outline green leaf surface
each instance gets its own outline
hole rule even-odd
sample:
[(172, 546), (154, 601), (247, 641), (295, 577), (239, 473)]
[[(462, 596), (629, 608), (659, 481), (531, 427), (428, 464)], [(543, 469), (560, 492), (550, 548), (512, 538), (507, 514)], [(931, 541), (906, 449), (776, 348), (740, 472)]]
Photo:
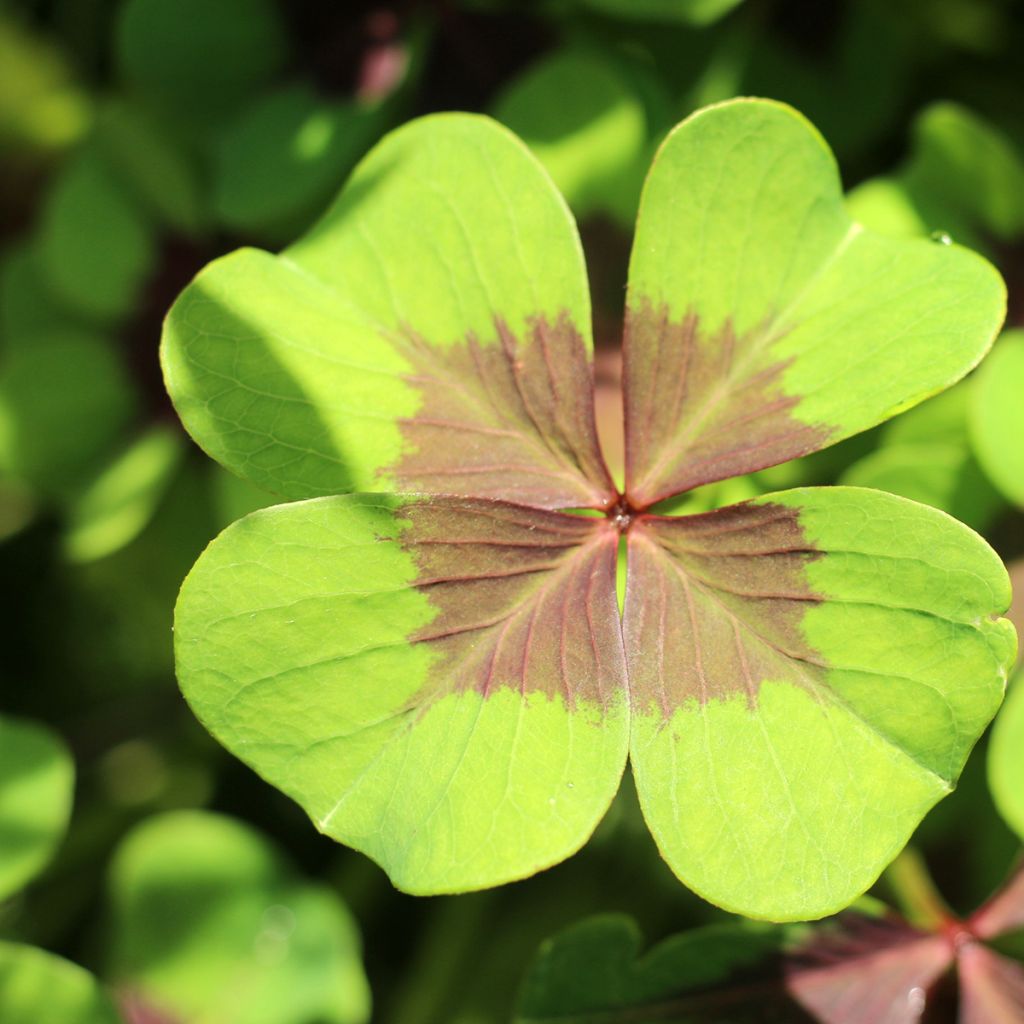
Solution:
[(648, 159), (648, 125), (644, 104), (627, 75), (602, 53), (567, 48), (544, 58), (508, 85), (495, 102), (494, 116), (522, 137), (547, 170), (578, 218), (601, 212), (612, 214), (631, 228)]
[(17, 347), (34, 345), (36, 337), (65, 330), (80, 318), (60, 306), (47, 286), (30, 243), (6, 250), (0, 269), (0, 343), (7, 352)]
[(35, 244), (39, 266), (48, 288), (68, 307), (90, 318), (109, 320), (125, 315), (134, 307), (139, 291), (155, 263), (155, 245), (151, 225), (114, 176), (95, 146), (81, 149), (62, 169), (44, 203)]
[(577, 0), (581, 5), (602, 13), (624, 18), (660, 22), (679, 22), (696, 26), (707, 25), (717, 20), (744, 1), (742, 0)]
[(893, 496), (854, 487), (787, 491), (700, 516), (642, 520), (631, 533), (624, 627), (633, 713), (631, 757), (641, 805), (664, 858), (683, 881), (713, 902), (751, 916), (782, 920), (821, 916), (850, 904), (897, 853), (928, 809), (951, 790), (971, 748), (997, 708), (1017, 646), (1013, 627), (994, 617), (1010, 604), (1009, 582), (1000, 560), (978, 536), (941, 513)]
[(74, 78), (67, 54), (50, 39), (28, 27), (26, 19), (5, 5), (0, 21), (0, 155), (9, 167), (24, 163), (32, 164), (74, 142), (87, 128), (91, 112), (90, 99)]
[(988, 769), (989, 785), (997, 808), (1011, 828), (1024, 840), (1024, 682), (1024, 675), (1019, 674), (1010, 686), (1008, 696), (994, 724), (988, 755)]
[(320, 99), (310, 85), (300, 83), (271, 92), (259, 99), (229, 124), (217, 145), (213, 200), (219, 220), (229, 228), (287, 242), (306, 229), (332, 198), (338, 186), (380, 132), (384, 119), (379, 107)]
[(700, 111), (674, 130), (658, 153), (644, 190), (630, 270), (625, 349), (627, 490), (634, 505), (643, 507), (680, 491), (807, 454), (877, 424), (955, 382), (982, 358), (1002, 323), (1006, 292), (997, 272), (977, 255), (957, 247), (875, 236), (852, 222), (845, 209), (835, 162), (819, 134), (792, 108), (763, 100), (737, 100)]
[(61, 334), (38, 336), (8, 352), (0, 368), (0, 467), (7, 474), (32, 484), (50, 498), (69, 498), (91, 477), (134, 412), (135, 396), (120, 361), (106, 339), (78, 330), (73, 333), (65, 329)]
[(271, 80), (287, 60), (287, 33), (280, 11), (272, 0), (219, 0), (215, 4), (202, 0), (130, 0), (120, 9), (116, 35), (117, 64), (125, 81), (153, 101), (181, 117), (183, 125), (213, 126), (238, 109), (250, 95)]
[(128, 98), (118, 97), (107, 102), (100, 114), (96, 131), (97, 145), (117, 179), (154, 217), (171, 230), (189, 236), (198, 235), (209, 220), (205, 187), (198, 159), (184, 139), (143, 103)]
[(1000, 510), (1005, 507), (1002, 498), (989, 482), (967, 446), (962, 443), (939, 442), (914, 444), (888, 444), (855, 463), (841, 477), (839, 482), (844, 485), (875, 488), (938, 508), (977, 530), (985, 530)]
[(161, 353), (168, 388), (188, 432), (216, 459), (262, 488), (296, 499), (359, 489), (472, 494), (553, 507), (604, 507), (614, 496), (598, 449), (590, 393), (590, 309), (580, 243), (563, 200), (523, 144), (490, 120), (467, 115), (436, 115), (409, 123), (386, 137), (358, 167), (334, 206), (310, 233), (278, 257), (253, 249), (242, 249), (208, 266), (174, 304), (166, 323)]
[(1013, 330), (1006, 333), (979, 371), (975, 380), (970, 413), (971, 436), (975, 452), (982, 467), (996, 487), (1011, 501), (1024, 508), (1024, 330)]
[(760, 928), (743, 923), (714, 925), (672, 937), (641, 956), (642, 938), (636, 924), (626, 916), (606, 915), (579, 922), (543, 944), (522, 986), (515, 1020), (516, 1024), (613, 1024), (763, 1024), (804, 1019), (802, 1015), (784, 1012), (792, 1006), (781, 989), (764, 983), (782, 948), (784, 933), (778, 928)]
[(60, 739), (48, 729), (35, 722), (0, 716), (0, 901), (17, 891), (45, 866), (63, 837), (70, 817), (74, 776), (74, 767), (69, 753)]
[(182, 588), (175, 619), (176, 656), (182, 689), (197, 715), (221, 742), (303, 806), (323, 832), (368, 854), (387, 869), (396, 886), (419, 894), (480, 888), (528, 875), (567, 857), (588, 838), (617, 790), (628, 746), (624, 667), (615, 596), (616, 535), (605, 520), (527, 509), (497, 502), (356, 495), (321, 499), (258, 511), (230, 527), (207, 549)]
[(245, 480), (223, 469), (215, 463), (210, 463), (210, 490), (216, 519), (220, 529), (250, 513), (277, 503), (274, 497)]
[(68, 524), (63, 547), (69, 558), (77, 562), (91, 561), (109, 555), (134, 539), (146, 526), (167, 490), (184, 454), (181, 434), (166, 427), (154, 427), (137, 439), (110, 463), (71, 505)]
[(199, 811), (182, 811), (151, 817), (127, 836), (116, 853), (111, 869), (112, 935), (108, 971), (120, 989), (136, 994), (138, 1002), (191, 1024), (362, 1024), (369, 1019), (370, 996), (360, 959), (360, 942), (354, 921), (337, 896), (328, 889), (298, 881), (270, 843), (246, 825), (227, 817)]
[[(587, 289), (572, 219), (536, 159), (501, 126), (471, 115), (437, 115), (409, 123), (375, 146), (321, 222), (279, 257), (244, 249), (209, 266), (175, 303), (161, 350), (167, 384), (189, 432), (227, 467), (261, 488), (310, 501), (258, 511), (230, 527), (204, 554), (181, 590), (175, 630), (179, 682), (198, 717), (221, 742), (304, 807), (321, 830), (375, 858), (398, 886), (418, 894), (467, 890), (523, 877), (563, 859), (587, 839), (616, 791), (629, 739), (644, 814), (670, 867), (703, 896), (751, 916), (796, 920), (844, 907), (875, 879), (928, 809), (952, 788), (970, 749), (996, 709), (1016, 647), (1012, 628), (996, 618), (1010, 601), (1005, 569), (982, 540), (938, 511), (862, 489), (792, 491), (677, 521), (644, 511), (663, 497), (772, 465), (856, 433), (952, 384), (984, 354), (1004, 315), (1004, 286), (988, 263), (959, 248), (870, 236), (848, 219), (831, 155), (800, 115), (774, 102), (736, 101), (693, 116), (661, 148), (645, 192), (631, 270), (626, 346), (626, 499), (618, 500), (595, 441)], [(624, 635), (616, 601), (617, 551), (628, 540)], [(331, 497), (348, 489), (392, 492)]]
[(34, 947), (7, 942), (0, 942), (0, 1018), (7, 1024), (100, 1024), (122, 1024), (123, 1020), (110, 998), (95, 978), (81, 967), (62, 958)]
[(853, 189), (847, 200), (853, 217), (869, 228), (897, 238), (927, 235), (940, 231), (965, 244), (987, 250), (993, 238), (1009, 242), (1024, 232), (1024, 157), (997, 128), (967, 109), (952, 103), (940, 103), (927, 107), (914, 122), (911, 156), (893, 175), (872, 179)]

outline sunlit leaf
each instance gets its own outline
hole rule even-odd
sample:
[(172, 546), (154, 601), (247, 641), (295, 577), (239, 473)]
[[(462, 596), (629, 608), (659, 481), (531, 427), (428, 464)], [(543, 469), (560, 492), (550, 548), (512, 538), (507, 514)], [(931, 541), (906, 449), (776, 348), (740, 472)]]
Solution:
[(0, 721), (0, 901), (15, 892), (39, 872), (51, 857), (64, 834), (70, 817), (74, 772), (73, 764), (65, 745), (48, 729), (31, 721), (2, 717)]
[(73, 561), (87, 561), (106, 556), (131, 541), (147, 524), (168, 487), (183, 454), (180, 434), (165, 427), (157, 427), (142, 435), (112, 461), (72, 504), (64, 544), (65, 551)]
[[(519, 878), (563, 859), (588, 837), (619, 784), (628, 733), (643, 811), (670, 867), (703, 896), (749, 915), (784, 919), (816, 917), (847, 905), (875, 879), (931, 805), (951, 790), (971, 747), (996, 710), (1015, 650), (1005, 569), (983, 540), (938, 511), (863, 489), (789, 491), (699, 516), (666, 519), (648, 511), (660, 498), (773, 465), (869, 427), (955, 382), (985, 353), (1004, 316), (1004, 286), (987, 262), (958, 247), (872, 237), (848, 220), (830, 153), (800, 115), (774, 102), (736, 101), (693, 116), (663, 145), (645, 190), (631, 273), (626, 331), (626, 495), (617, 495), (596, 445), (586, 285), (572, 221), (535, 160), (506, 130), (472, 115), (437, 115), (410, 123), (375, 146), (324, 219), (279, 257), (245, 249), (211, 264), (181, 296), (167, 319), (162, 352), (167, 385), (190, 433), (228, 468), (269, 491), (316, 500), (259, 511), (229, 528), (203, 555), (181, 591), (175, 630), (178, 680), (199, 718), (222, 742), (305, 808), (321, 830), (371, 855), (401, 888), (420, 893), (465, 890)], [(626, 540), (625, 665), (615, 589)], [(398, 493), (328, 497), (347, 488)]]
[(336, 895), (326, 888), (299, 882), (268, 841), (242, 822), (205, 812), (183, 811), (150, 818), (128, 835), (116, 853), (111, 870), (112, 928), (109, 974), (119, 989), (154, 1010), (193, 1024), (362, 1024), (369, 1018), (369, 993), (360, 960), (360, 942), (353, 919)]
[(988, 481), (965, 444), (939, 442), (930, 444), (888, 444), (854, 464), (840, 479), (840, 484), (876, 488), (942, 509), (974, 529), (984, 530), (1004, 504), (1000, 496)]
[(629, 535), (629, 573), (624, 622), (633, 714), (631, 757), (640, 801), (663, 856), (689, 886), (719, 905), (775, 920), (820, 916), (849, 904), (897, 853), (928, 808), (950, 791), (972, 746), (998, 706), (1016, 645), (1012, 625), (992, 618), (1009, 604), (1009, 585), (1002, 563), (979, 537), (941, 513), (883, 493), (852, 488), (790, 490), (697, 517), (642, 519)]
[(1024, 507), (1024, 330), (1008, 331), (978, 373), (974, 386), (970, 423), (974, 449), (983, 468), (997, 488), (1016, 505)]
[(49, 41), (33, 32), (6, 9), (0, 20), (0, 154), (5, 162), (32, 162), (75, 141), (87, 128), (91, 111), (89, 98), (75, 80), (66, 55)]
[(1021, 675), (1011, 686), (1006, 701), (997, 718), (992, 734), (988, 757), (989, 784), (997, 807), (1009, 825), (1024, 841), (1024, 687)]
[(994, 127), (970, 111), (953, 103), (939, 103), (926, 108), (914, 122), (912, 155), (893, 176), (872, 179), (853, 190), (848, 199), (853, 217), (870, 228), (895, 237), (921, 236), (936, 232), (945, 232), (957, 241), (985, 249), (993, 239), (1011, 240), (1024, 232), (1024, 156)]
[(626, 75), (602, 53), (567, 49), (546, 57), (508, 85), (495, 103), (494, 116), (517, 133), (529, 146), (543, 164), (577, 216), (582, 218), (597, 212), (611, 213), (630, 226), (634, 220), (643, 178), (649, 158), (647, 117), (642, 100)]
[(0, 1018), (7, 1024), (100, 1024), (122, 1024), (123, 1020), (111, 999), (94, 977), (81, 967), (62, 958), (34, 947), (7, 942), (0, 942)]
[(790, 108), (761, 101), (738, 101), (701, 111), (678, 127), (659, 151), (643, 194), (630, 273), (625, 350), (628, 497), (641, 507), (691, 487), (766, 467), (813, 451), (868, 428), (955, 382), (983, 357), (1005, 314), (1005, 290), (995, 269), (969, 251), (924, 241), (895, 241), (863, 231), (845, 212), (835, 160), (813, 128)]
[(322, 831), (371, 855), (404, 890), (432, 892), (477, 888), (528, 875), (571, 854), (587, 839), (617, 790), (626, 755), (625, 679), (614, 584), (617, 537), (605, 520), (546, 512), (496, 502), (352, 495), (266, 509), (235, 523), (208, 548), (181, 590), (175, 628), (179, 678), (192, 708), (216, 737), (304, 807)]
[(604, 13), (625, 18), (667, 22), (679, 22), (696, 25), (706, 25), (718, 19), (740, 4), (743, 0), (578, 0), (579, 5)]
[(177, 300), (167, 319), (161, 353), (168, 388), (186, 427), (205, 449), (234, 471), (269, 491), (300, 498), (358, 489), (391, 489), (498, 497), (550, 507), (605, 506), (612, 502), (612, 487), (598, 452), (590, 393), (590, 311), (579, 241), (565, 205), (525, 147), (497, 124), (467, 115), (439, 115), (410, 123), (390, 135), (361, 163), (335, 205), (310, 233), (278, 257), (246, 248), (209, 265)]
[(383, 119), (379, 108), (322, 99), (306, 83), (274, 91), (255, 103), (232, 122), (219, 140), (214, 181), (214, 202), (218, 216), (226, 226), (271, 238), (289, 240), (306, 227), (334, 195), (338, 185), (380, 133)]

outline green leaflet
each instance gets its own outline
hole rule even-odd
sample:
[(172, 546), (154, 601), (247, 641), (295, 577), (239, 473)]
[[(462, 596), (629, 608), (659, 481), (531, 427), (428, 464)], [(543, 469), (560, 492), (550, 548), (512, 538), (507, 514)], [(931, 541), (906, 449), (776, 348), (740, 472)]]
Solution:
[(629, 496), (640, 507), (701, 484), (760, 469), (818, 449), (874, 425), (955, 382), (982, 358), (1000, 327), (1005, 311), (1005, 289), (995, 269), (970, 251), (922, 242), (889, 240), (862, 230), (846, 214), (835, 162), (819, 134), (793, 109), (764, 101), (737, 100), (698, 112), (672, 132), (658, 153), (643, 194), (630, 272), (624, 357)]
[(312, 87), (303, 83), (270, 93), (234, 119), (217, 146), (214, 203), (221, 222), (235, 229), (287, 239), (306, 226), (333, 196), (337, 186), (374, 138), (380, 134), (383, 118), (378, 108), (358, 106), (354, 103), (328, 103), (318, 98)]
[(837, 911), (862, 893), (904, 844), (926, 810), (950, 791), (974, 742), (997, 708), (1017, 643), (1012, 625), (991, 617), (1008, 606), (1010, 594), (1005, 568), (981, 538), (945, 515), (899, 498), (856, 488), (812, 488), (778, 493), (700, 516), (651, 520), (630, 536), (630, 570), (624, 624), (634, 716), (631, 756), (640, 802), (664, 857), (683, 880), (712, 901), (753, 917), (801, 919)]
[(72, 561), (83, 562), (101, 558), (121, 548), (137, 536), (151, 519), (170, 485), (184, 455), (180, 435), (158, 425), (152, 428), (114, 458), (71, 505), (67, 533), (64, 539), (64, 550)]
[(848, 468), (838, 481), (845, 485), (877, 488), (939, 508), (977, 530), (984, 530), (1005, 507), (1005, 502), (986, 477), (972, 451), (968, 431), (968, 415), (978, 377), (972, 377), (894, 419), (884, 428), (881, 445)]
[[(515, 1024), (650, 1024), (667, 1021), (677, 1024), (752, 1024), (756, 1021), (793, 1019), (794, 1008), (779, 986), (767, 985), (786, 936), (784, 930), (737, 922), (708, 926), (675, 936), (642, 954), (642, 936), (634, 921), (627, 916), (607, 914), (583, 920), (544, 942), (522, 985)], [(780, 1017), (768, 1017), (769, 1007)]]
[(983, 468), (997, 488), (1014, 504), (1024, 507), (1024, 365), (1024, 331), (1014, 330), (1005, 334), (975, 379), (970, 412), (971, 436), (975, 452)]
[(50, 497), (67, 499), (88, 482), (108, 455), (112, 443), (134, 415), (135, 398), (126, 372), (108, 339), (77, 328), (64, 328), (51, 334), (33, 336), (12, 347), (0, 365), (0, 468), (5, 474), (28, 483)]
[(70, 816), (74, 775), (73, 764), (65, 745), (48, 729), (36, 723), (0, 716), (0, 900), (14, 893), (39, 872), (50, 859), (63, 836)]
[[(410, 123), (387, 137), (360, 165), (334, 206), (311, 232), (279, 257), (243, 249), (208, 266), (176, 302), (168, 317), (161, 353), (168, 388), (186, 427), (215, 458), (261, 487), (289, 497), (309, 497), (356, 489), (470, 493), (554, 507), (608, 505), (610, 486), (597, 447), (590, 396), (579, 385), (589, 375), (590, 310), (580, 246), (568, 211), (537, 163), (515, 137), (491, 122), (467, 115), (438, 115)], [(456, 437), (458, 457), (444, 441)]]
[(600, 54), (568, 49), (540, 61), (508, 86), (496, 101), (494, 116), (514, 131), (529, 145), (579, 218), (596, 213), (609, 213), (631, 227), (648, 158), (648, 123), (642, 99), (625, 73)]
[(109, 972), (121, 989), (135, 993), (139, 1002), (197, 1024), (362, 1024), (369, 1019), (370, 997), (360, 959), (360, 945), (355, 923), (337, 896), (325, 888), (298, 882), (270, 843), (249, 827), (226, 817), (200, 811), (180, 811), (149, 818), (126, 837), (114, 857), (110, 883), (113, 914)]
[(1024, 231), (1024, 158), (997, 129), (966, 109), (952, 103), (935, 103), (921, 112), (913, 126), (913, 149), (910, 157), (893, 175), (869, 180), (851, 191), (848, 202), (852, 216), (865, 226), (897, 238), (925, 236), (933, 232), (945, 232), (960, 242), (987, 251), (993, 238), (1011, 242)]
[(80, 967), (62, 958), (33, 947), (7, 942), (0, 942), (0, 1014), (5, 1024), (39, 1024), (44, 1020), (49, 1024), (121, 1024), (122, 1018), (111, 999), (93, 976)]
[[(203, 555), (183, 586), (174, 624), (178, 678), (196, 714), (225, 745), (303, 806), (322, 831), (369, 854), (407, 891), (463, 891), (519, 878), (559, 861), (584, 843), (614, 794), (629, 745), (644, 812), (665, 857), (681, 878), (711, 900), (754, 917), (817, 917), (847, 904), (872, 882), (930, 806), (951, 789), (971, 747), (997, 707), (1015, 647), (1012, 628), (995, 618), (1010, 601), (1005, 569), (981, 539), (943, 514), (901, 499), (855, 488), (787, 491), (696, 517), (657, 517), (647, 510), (654, 500), (807, 452), (869, 426), (951, 384), (983, 356), (1002, 320), (1003, 285), (986, 261), (956, 247), (874, 237), (849, 222), (831, 155), (802, 118), (781, 104), (743, 100), (702, 111), (674, 131), (658, 156), (644, 193), (630, 282), (626, 346), (626, 494), (617, 495), (597, 447), (592, 401), (588, 296), (573, 222), (536, 161), (505, 129), (471, 115), (439, 115), (406, 124), (370, 152), (325, 218), (279, 257), (244, 249), (211, 264), (181, 296), (167, 319), (162, 352), (168, 387), (187, 427), (205, 449), (254, 485), (309, 501), (257, 511), (226, 530)], [(624, 538), (629, 547), (624, 620), (616, 602), (617, 550)]]
[(213, 5), (200, 0), (131, 0), (120, 8), (116, 34), (118, 68), (125, 81), (152, 102), (176, 116), (190, 130), (216, 127), (280, 70), (287, 59), (286, 27), (272, 0), (223, 0)]
[(1017, 834), (1024, 839), (1024, 686), (1020, 683), (1024, 676), (1018, 675), (1011, 685), (1007, 699), (994, 724), (989, 750), (988, 763), (989, 784), (997, 807), (1004, 818)]
[(176, 658), (184, 693), (204, 725), (259, 772), (303, 805), (322, 831), (373, 856), (405, 890), (422, 893), (478, 888), (522, 877), (565, 858), (587, 839), (617, 790), (626, 755), (625, 683), (614, 581), (617, 538), (598, 520), (489, 503), (354, 495), (281, 506), (254, 513), (229, 528), (205, 553), (182, 588), (176, 615)]
[(740, 4), (743, 0), (577, 0), (582, 5), (610, 15), (647, 20), (702, 25), (712, 23)]
[[(108, 321), (124, 315), (134, 308), (140, 290), (155, 261), (155, 241), (151, 225), (108, 168), (98, 147), (89, 144), (68, 161), (47, 197), (35, 245), (37, 262), (48, 287), (69, 309), (92, 319)], [(97, 259), (97, 252), (103, 252), (103, 259)]]

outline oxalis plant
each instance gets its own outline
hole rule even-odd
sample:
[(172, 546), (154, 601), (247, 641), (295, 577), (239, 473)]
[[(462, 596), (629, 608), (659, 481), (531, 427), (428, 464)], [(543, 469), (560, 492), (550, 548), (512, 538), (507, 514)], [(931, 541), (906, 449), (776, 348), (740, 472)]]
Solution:
[[(183, 585), (175, 622), (178, 675), (186, 697), (205, 726), (230, 750), (302, 805), (321, 831), (372, 856), (401, 889), (420, 894), (471, 890), (519, 879), (561, 861), (584, 844), (616, 794), (628, 755), (645, 818), (664, 858), (681, 880), (711, 902), (755, 918), (815, 918), (847, 906), (897, 853), (927, 810), (952, 789), (970, 749), (998, 706), (1015, 649), (1005, 568), (980, 537), (939, 511), (879, 492), (849, 487), (791, 489), (699, 515), (659, 515), (659, 503), (697, 487), (806, 455), (876, 424), (954, 383), (983, 357), (1004, 319), (1005, 287), (987, 261), (955, 245), (881, 238), (850, 222), (830, 150), (803, 116), (779, 103), (740, 99), (701, 111), (674, 129), (656, 156), (643, 193), (629, 273), (624, 340), (625, 476), (620, 490), (602, 460), (593, 413), (590, 310), (583, 255), (571, 215), (543, 170), (517, 138), (487, 118), (456, 113), (421, 118), (391, 133), (368, 155), (319, 224), (279, 256), (244, 248), (209, 265), (181, 295), (167, 318), (161, 354), (168, 388), (186, 428), (205, 450), (237, 474), (290, 500), (237, 521), (208, 547)], [(621, 561), (627, 573), (621, 614), (615, 584)]]

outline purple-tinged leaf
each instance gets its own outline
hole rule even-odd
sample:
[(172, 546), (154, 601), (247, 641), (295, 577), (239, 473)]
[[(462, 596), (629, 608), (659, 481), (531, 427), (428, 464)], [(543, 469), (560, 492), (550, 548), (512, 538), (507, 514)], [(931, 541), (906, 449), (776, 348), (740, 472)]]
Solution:
[(921, 933), (895, 918), (876, 919), (850, 913), (840, 920), (840, 932), (830, 934), (826, 926), (791, 963), (787, 970), (786, 988), (819, 1024), (917, 1024), (922, 1018), (928, 1002), (928, 991), (950, 966), (952, 957), (950, 945), (943, 936)]
[(1024, 967), (1019, 963), (989, 949), (980, 943), (973, 942), (965, 944), (958, 952), (958, 971), (960, 986), (960, 1009), (959, 1024), (1024, 1024)]
[(1020, 867), (1000, 890), (970, 918), (970, 930), (981, 939), (992, 939), (1009, 932), (1024, 928), (1024, 867)]

